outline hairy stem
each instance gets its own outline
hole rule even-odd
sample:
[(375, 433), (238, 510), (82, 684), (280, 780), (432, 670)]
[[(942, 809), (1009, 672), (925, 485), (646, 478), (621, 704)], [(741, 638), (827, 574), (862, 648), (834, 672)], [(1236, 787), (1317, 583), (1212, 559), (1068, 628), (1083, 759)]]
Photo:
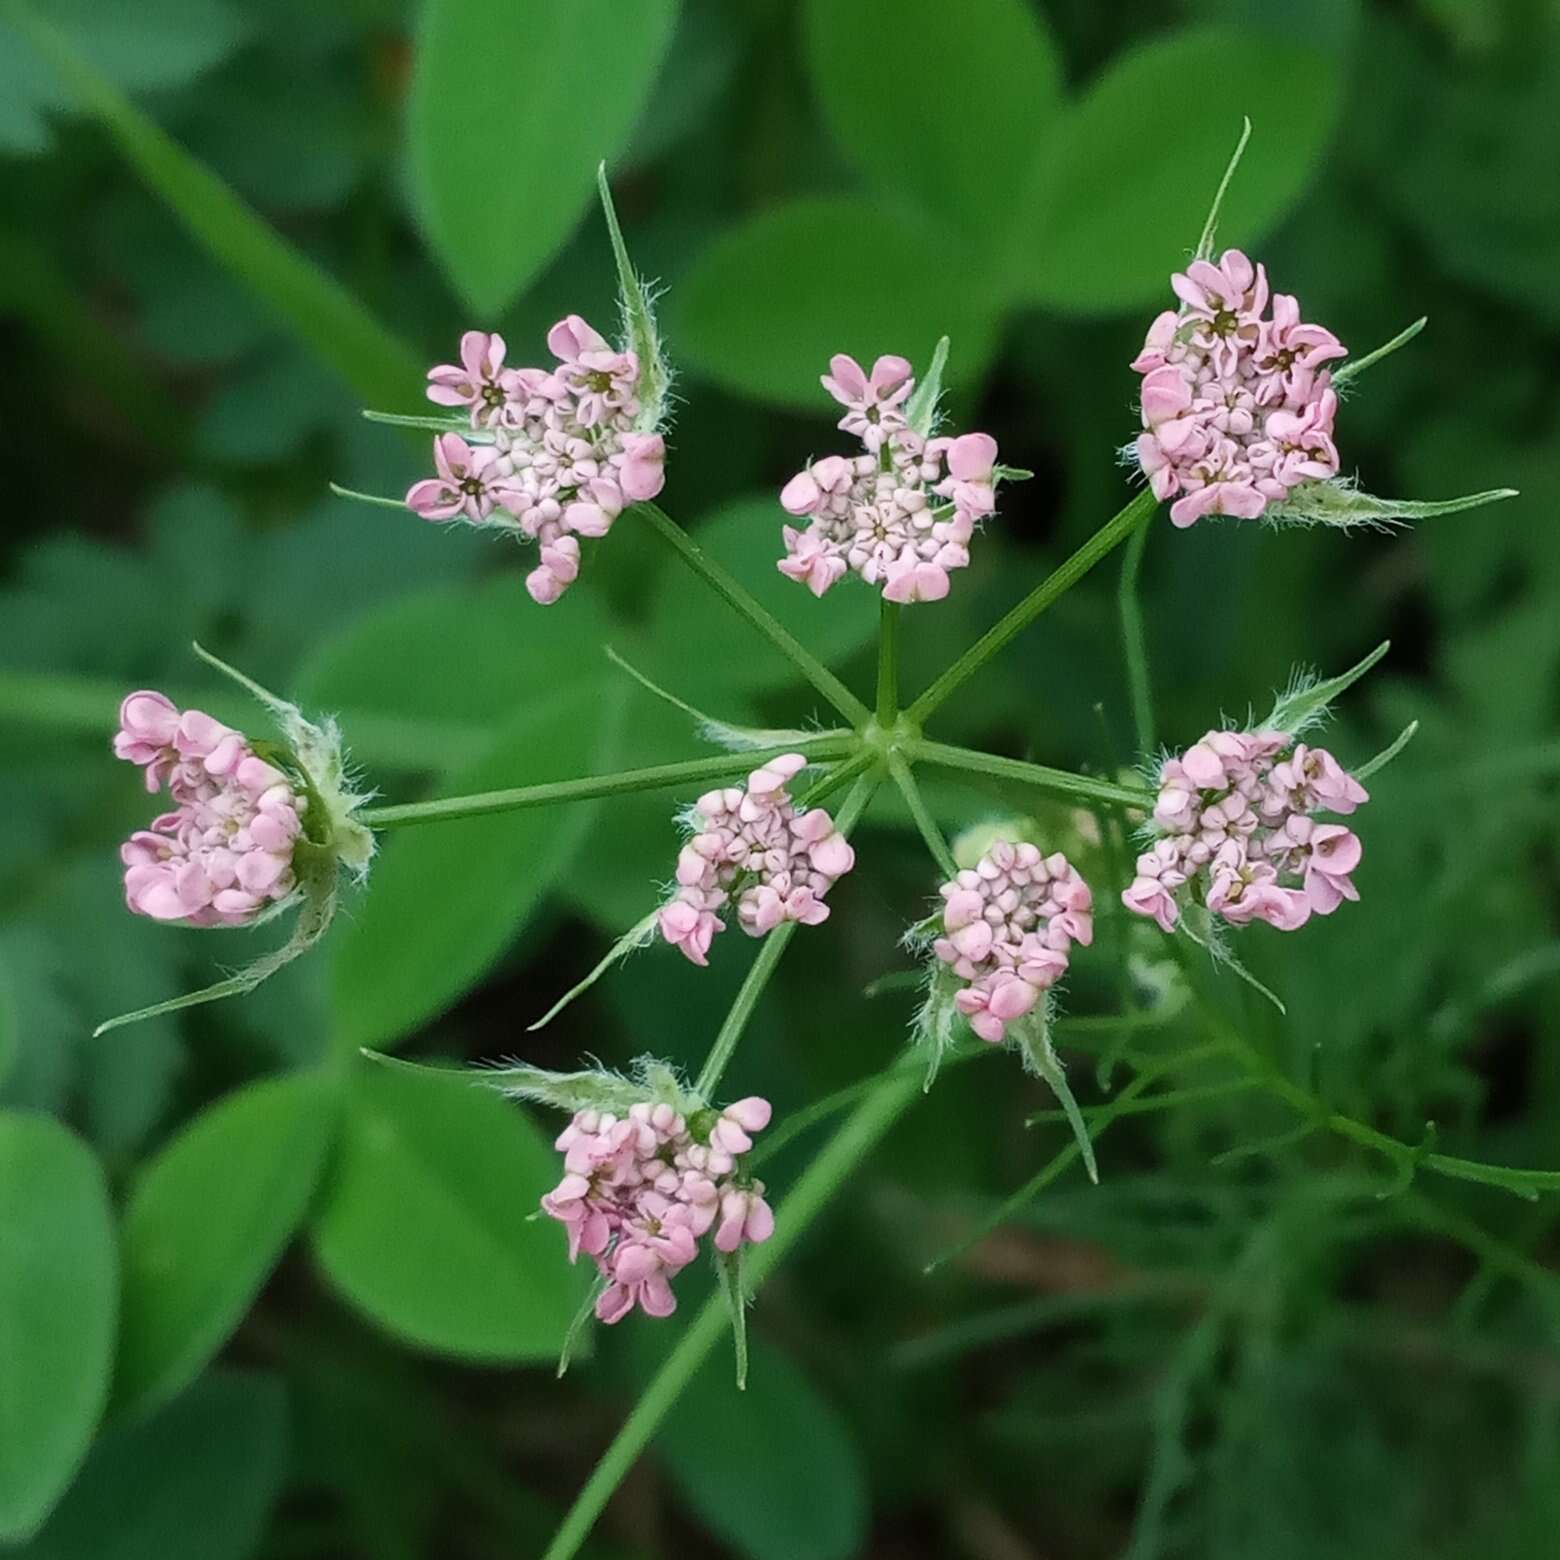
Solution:
[[(788, 920), (768, 934), (719, 1030), (694, 1086), (696, 1093), (707, 1102), (713, 1103), (714, 1094), (764, 990), (799, 924)], [(840, 811), (837, 821), (839, 829), (848, 836), (866, 808), (879, 782), (876, 775), (869, 774), (861, 777)], [(839, 768), (846, 769), (861, 763), (859, 755)], [(866, 754), (869, 763), (876, 755)]]
[(441, 822), (556, 803), (588, 800), (605, 796), (717, 780), (745, 773), (788, 752), (802, 751), (811, 759), (843, 756), (855, 746), (855, 739), (847, 735), (806, 740), (771, 748), (724, 753), (703, 758), (602, 775), (420, 802), (364, 808), (356, 814), (359, 821), (377, 830), (431, 822)]
[[(612, 1495), (728, 1325), (729, 1315), (724, 1296), (712, 1295), (645, 1390), (571, 1506), (542, 1560), (572, 1560)], [(897, 1118), (920, 1093), (920, 1073), (893, 1066), (847, 1118), (778, 1208), (775, 1235), (746, 1255), (748, 1288), (755, 1289), (774, 1269)]]
[(1151, 689), (1144, 624), (1139, 591), (1140, 570), (1150, 528), (1146, 525), (1133, 533), (1126, 546), (1118, 592), (1118, 603), (1135, 740), (1139, 755), (1146, 758), (1152, 753), (1155, 741)]
[(816, 658), (722, 566), (712, 560), (680, 526), (655, 504), (644, 501), (632, 507), (646, 518), (692, 569), (734, 609), (786, 656), (813, 687), (853, 726), (865, 725), (871, 713), (829, 668)]
[(906, 803), (928, 849), (946, 881), (952, 880), (959, 871), (951, 850), (927, 807), (909, 765), (898, 751), (891, 751), (888, 758), (889, 771)]
[(1156, 508), (1157, 501), (1147, 489), (1132, 500), (951, 665), (908, 707), (908, 717), (920, 725), (973, 675), (1139, 526), (1145, 524)]
[(1072, 773), (947, 744), (919, 739), (905, 745), (910, 757), (936, 766), (1027, 785), (1065, 800), (1127, 808), (1152, 809), (1154, 796), (1146, 791)]

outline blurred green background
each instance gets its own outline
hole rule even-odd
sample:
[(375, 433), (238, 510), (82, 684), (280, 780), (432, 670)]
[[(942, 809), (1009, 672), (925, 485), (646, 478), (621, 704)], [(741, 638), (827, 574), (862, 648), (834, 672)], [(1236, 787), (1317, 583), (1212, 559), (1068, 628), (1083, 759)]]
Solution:
[[(324, 948), (245, 1000), (88, 1039), (100, 1018), (206, 982), (254, 942), (136, 923), (122, 909), (115, 847), (148, 802), (106, 745), (121, 692), (152, 685), (259, 726), (190, 656), (192, 637), (312, 710), (337, 710), (368, 782), (395, 800), (693, 756), (693, 732), (604, 661), (604, 643), (724, 718), (781, 725), (814, 714), (812, 697), (630, 519), (589, 553), (582, 581), (557, 608), (533, 608), (508, 547), (329, 497), (327, 481), (395, 495), (427, 464), (425, 441), (361, 422), (359, 405), (417, 411), (420, 375), (469, 325), (503, 329), (521, 363), (565, 310), (612, 324), (611, 264), (590, 183), (607, 158), (634, 258), (655, 278), (682, 398), (663, 501), (860, 689), (868, 687), (876, 602), (857, 588), (818, 604), (775, 574), (779, 482), (836, 440), (816, 376), (833, 350), (926, 356), (948, 332), (953, 414), (1038, 475), (1005, 499), (948, 603), (907, 617), (907, 682), (921, 684), (1125, 500), (1138, 341), (1196, 235), (1244, 113), (1255, 133), (1222, 229), (1358, 353), (1428, 313), (1426, 334), (1364, 378), (1338, 420), (1344, 463), (1374, 493), (1433, 498), (1509, 483), (1521, 499), (1391, 536), (1156, 522), (1143, 576), (1161, 737), (1177, 745), (1267, 699), (1298, 661), (1338, 671), (1388, 636), (1392, 654), (1345, 702), (1327, 745), (1357, 764), (1417, 717), (1421, 731), (1360, 816), (1363, 903), (1288, 939), (1253, 929), (1241, 954), (1289, 1005), (1286, 1020), (1227, 978), (1213, 999), (1275, 1065), (1344, 1112), (1408, 1140), (1510, 1165), (1558, 1166), (1560, 466), (1553, 387), (1560, 358), (1560, 20), (1550, 0), (1045, 0), (429, 0), (39, 0), (48, 40), (0, 7), (0, 412), (8, 494), (0, 599), (0, 1535), (48, 1560), (509, 1559), (536, 1554), (708, 1281), (690, 1268), (676, 1321), (630, 1320), (558, 1384), (550, 1368), (580, 1292), (555, 1229), (527, 1217), (553, 1174), (552, 1121), (358, 1063), (360, 1044), (452, 1058), (701, 1057), (753, 951), (733, 935), (701, 973), (663, 949), (638, 956), (538, 1037), (524, 1027), (652, 903), (676, 849), (667, 795), (399, 836)], [(1215, 1163), (1296, 1123), (1254, 1092), (1121, 1121), (1102, 1145), (1099, 1188), (1072, 1171), (958, 1260), (921, 1275), (1064, 1144), (1044, 1092), (999, 1058), (949, 1073), (862, 1169), (759, 1298), (747, 1395), (717, 1349), (609, 1510), (587, 1552), (615, 1556), (1311, 1559), (1554, 1555), (1560, 1523), (1559, 1205), (1423, 1177), (1405, 1190), (1385, 1160), (1319, 1135)], [(728, 1078), (790, 1113), (885, 1064), (903, 1043), (910, 996), (864, 997), (933, 885), (920, 843), (886, 800), (870, 818), (827, 929), (799, 937)], [(939, 717), (937, 736), (1098, 772), (1132, 762), (1111, 561), (1042, 620)], [(1084, 1023), (1058, 1037), (1085, 1107), (1127, 1079)], [(1115, 941), (1110, 934), (1072, 976), (1069, 1013), (1116, 1010)], [(950, 832), (1029, 803), (949, 785), (930, 792)], [(820, 1141), (811, 1134), (765, 1168), (781, 1195)], [(1189, 1007), (1142, 1046), (1189, 1045), (1202, 1022)]]

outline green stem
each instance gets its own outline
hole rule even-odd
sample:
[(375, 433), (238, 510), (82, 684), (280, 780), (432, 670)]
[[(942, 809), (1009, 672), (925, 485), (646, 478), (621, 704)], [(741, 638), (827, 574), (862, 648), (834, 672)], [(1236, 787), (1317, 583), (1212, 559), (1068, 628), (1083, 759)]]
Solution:
[(655, 504), (643, 501), (633, 508), (644, 515), (687, 564), (731, 606), (783, 653), (812, 685), (852, 726), (863, 726), (872, 712), (820, 661), (813, 655), (721, 565), (712, 560), (683, 529)]
[[(695, 1093), (707, 1102), (713, 1102), (715, 1092), (763, 992), (800, 923), (787, 921), (768, 934), (719, 1030), (694, 1086)], [(838, 816), (838, 828), (848, 836), (868, 804), (878, 784), (877, 776), (867, 775), (859, 780)], [(844, 769), (860, 762), (861, 754), (840, 768)], [(869, 763), (877, 755), (868, 753)]]
[(1134, 497), (1129, 503), (1000, 620), (941, 675), (909, 706), (908, 717), (915, 724), (923, 724), (957, 689), (1138, 527), (1146, 522), (1157, 506), (1157, 501), (1147, 489)]
[[(1214, 1031), (1220, 1045), (1264, 1091), (1283, 1101), (1314, 1126), (1387, 1157), (1408, 1183), (1419, 1167), (1452, 1178), (1504, 1190), (1531, 1199), (1543, 1192), (1560, 1192), (1560, 1170), (1530, 1170), (1493, 1165), (1435, 1152), (1412, 1145), (1345, 1114), (1331, 1110), (1324, 1099), (1284, 1075), (1228, 1022), (1220, 1010), (1203, 994), (1196, 979), (1190, 979), (1194, 999)], [(1190, 950), (1176, 950), (1183, 965), (1189, 964)]]
[(712, 1102), (714, 1094), (764, 990), (798, 929), (799, 922), (786, 921), (766, 936), (717, 1034), (694, 1086), (694, 1093), (707, 1102)]
[(1151, 527), (1145, 526), (1133, 533), (1127, 544), (1118, 591), (1118, 601), (1135, 738), (1139, 756), (1146, 757), (1152, 753), (1154, 744), (1151, 686), (1147, 655), (1145, 630), (1139, 591), (1140, 569)]
[(725, 754), (609, 774), (420, 802), (366, 808), (356, 813), (357, 820), (374, 829), (453, 820), (556, 803), (587, 800), (617, 794), (677, 786), (740, 775), (786, 753), (801, 750), (810, 758), (838, 757), (854, 747), (854, 737), (831, 737), (820, 740)]
[(884, 598), (881, 604), (878, 666), (877, 671), (876, 716), (878, 725), (886, 731), (892, 728), (898, 713), (899, 640), (901, 624), (901, 606)]
[[(647, 1387), (572, 1505), (541, 1560), (573, 1560), (606, 1504), (727, 1327), (729, 1315), (725, 1298), (718, 1294), (708, 1300)], [(777, 1211), (775, 1235), (746, 1254), (749, 1289), (756, 1289), (775, 1268), (902, 1112), (920, 1095), (920, 1074), (894, 1067), (851, 1114), (811, 1164)]]
[[(1039, 1172), (978, 1223), (953, 1247), (926, 1265), (925, 1272), (930, 1273), (972, 1248), (1035, 1198), (1082, 1156), (1079, 1142), (1074, 1137)], [(1145, 1092), (1157, 1078), (1175, 1070), (1195, 1065), (1218, 1055), (1224, 1047), (1215, 1042), (1197, 1046), (1179, 1054), (1164, 1057), (1146, 1066), (1124, 1087), (1119, 1095), (1100, 1110), (1089, 1135), (1092, 1142), (1098, 1142), (1114, 1121), (1127, 1112), (1134, 1100)]]
[(1067, 800), (1127, 808), (1152, 809), (1154, 796), (1146, 791), (1042, 766), (942, 743), (919, 739), (904, 745), (910, 757), (938, 766), (1027, 785)]
[(952, 852), (930, 812), (915, 781), (910, 767), (900, 752), (893, 750), (888, 755), (889, 771), (900, 791), (930, 853), (943, 875), (945, 882), (957, 877), (958, 868)]
[[(875, 749), (863, 747), (823, 776), (798, 799), (795, 805), (799, 815), (820, 805), (839, 790), (875, 766), (880, 756)], [(844, 815), (842, 811), (842, 828)]]
[[(1084, 1108), (1081, 1113), (1086, 1119), (1097, 1120), (1112, 1110), (1112, 1119), (1122, 1116), (1152, 1114), (1186, 1105), (1222, 1098), (1260, 1088), (1260, 1081), (1250, 1076), (1241, 1076), (1214, 1083), (1174, 1089), (1134, 1100), (1125, 1106), (1115, 1109), (1109, 1104)], [(1028, 1126), (1069, 1121), (1066, 1110), (1047, 1110), (1032, 1115), (1025, 1120)]]

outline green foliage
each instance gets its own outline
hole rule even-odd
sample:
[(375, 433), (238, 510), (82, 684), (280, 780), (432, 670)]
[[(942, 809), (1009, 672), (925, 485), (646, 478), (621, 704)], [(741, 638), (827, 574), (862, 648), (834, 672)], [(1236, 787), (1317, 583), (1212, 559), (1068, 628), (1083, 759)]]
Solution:
[(280, 1381), (266, 1375), (223, 1372), (207, 1378), (149, 1420), (114, 1426), (98, 1443), (73, 1489), (34, 1541), (13, 1553), (21, 1560), (193, 1560), (247, 1560), (257, 1553), (286, 1469), (286, 1402)]
[(1028, 194), (1016, 207), (1011, 251), (1013, 284), (1020, 297), (1074, 312), (1105, 312), (1169, 304), (1168, 274), (1184, 262), (1197, 234), (1196, 210), (1210, 199), (1241, 127), (1241, 114), (1249, 114), (1255, 131), (1245, 160), (1223, 206), (1218, 242), (1225, 247), (1251, 241), (1304, 189), (1335, 126), (1342, 97), (1335, 60), (1300, 37), (1274, 41), (1217, 29), (1180, 32), (1134, 48), (1107, 69), (1066, 113), (1043, 150)]
[[(470, 309), (485, 320), (502, 312), (564, 244), (592, 197), (597, 160), (612, 160), (626, 141), (649, 95), (677, 17), (677, 0), (646, 0), (626, 8), (610, 0), (423, 0), (408, 125), (414, 179), (427, 238)], [(486, 156), (470, 134), (473, 123), (492, 127)]]
[[(749, 1346), (746, 1390), (739, 1406), (734, 1405), (730, 1360), (719, 1351), (698, 1370), (667, 1418), (655, 1442), (656, 1454), (694, 1509), (714, 1533), (750, 1560), (844, 1560), (861, 1551), (866, 1513), (865, 1470), (839, 1416), (793, 1360), (756, 1337)], [(719, 1437), (707, 1433), (713, 1423), (724, 1427)], [(806, 1490), (806, 1500), (795, 1499), (798, 1490)]]
[(546, 1137), (522, 1114), (475, 1083), (466, 1088), (364, 1063), (354, 1073), (341, 1146), (313, 1229), (314, 1247), (323, 1272), (348, 1300), (381, 1328), (417, 1347), (473, 1359), (536, 1362), (556, 1358), (578, 1303), (583, 1277), (566, 1266), (561, 1235), (550, 1221), (536, 1219), (537, 1201), (557, 1180), (557, 1162)]
[[(300, 0), (36, 0), (44, 53), (15, 3), (0, 5), (0, 286), (12, 503), (0, 572), (0, 1152), (49, 1139), (0, 1180), (0, 1526), (49, 1519), (21, 1556), (196, 1559), (536, 1555), (632, 1407), (617, 1353), (671, 1347), (674, 1361), (586, 1504), (585, 1526), (640, 1455), (594, 1554), (1023, 1552), (1193, 1560), (1553, 1560), (1560, 1422), (1552, 1395), (1560, 1080), (1555, 1028), (1560, 465), (1552, 390), (1560, 232), (1549, 165), (1560, 28), (1523, 0), (1395, 6), (977, 1), (665, 5), (312, 5)], [(825, 715), (825, 698), (690, 574), (641, 516), (626, 516), (563, 603), (540, 612), (523, 592), (516, 548), (328, 497), (327, 480), (393, 495), (427, 468), (427, 436), (364, 424), (357, 397), (406, 413), (465, 327), (501, 328), (522, 362), (565, 310), (609, 328), (614, 258), (590, 188), (606, 157), (633, 262), (658, 283), (678, 385), (665, 504), (793, 633), (863, 692), (876, 602), (844, 584), (821, 603), (775, 573), (781, 480), (841, 441), (817, 378), (832, 351), (906, 353), (921, 373), (946, 332), (950, 425), (988, 428), (1039, 480), (1009, 490), (948, 602), (903, 614), (901, 690), (913, 697), (1122, 504), (1113, 453), (1135, 430), (1130, 355), (1183, 263), (1246, 114), (1254, 133), (1219, 226), (1353, 349), (1337, 431), (1351, 486), (1311, 495), (1317, 522), (1436, 516), (1397, 534), (1154, 522), (1140, 563), (1158, 737), (1264, 713), (1295, 662), (1342, 669), (1391, 634), (1393, 649), (1335, 705), (1325, 744), (1370, 775), (1358, 904), (1283, 938), (1257, 926), (1231, 941), (1289, 1016), (1115, 912), (1133, 820), (1085, 810), (1137, 760), (1110, 558), (937, 708), (929, 737), (1012, 755), (992, 771), (917, 769), (934, 830), (1025, 812), (1083, 864), (1100, 908), (1095, 945), (1074, 958), (1052, 1039), (1100, 1161), (1095, 1188), (1045, 1086), (978, 1042), (954, 1048), (930, 1098), (905, 1043), (914, 986), (876, 980), (935, 880), (912, 810), (880, 791), (827, 926), (795, 936), (726, 1075), (777, 1106), (757, 1167), (782, 1214), (774, 1241), (747, 1253), (753, 1380), (734, 1390), (728, 1297), (701, 1311), (702, 1269), (679, 1280), (680, 1315), (603, 1330), (562, 1384), (551, 1365), (588, 1286), (535, 1201), (558, 1176), (551, 1131), (472, 1083), (468, 1058), (516, 1056), (551, 1073), (655, 1052), (696, 1073), (756, 951), (734, 931), (700, 972), (660, 945), (616, 967), (537, 1035), (524, 1032), (660, 895), (691, 786), (515, 815), (514, 834), (406, 829), (323, 947), (250, 997), (91, 1039), (97, 1020), (200, 985), (245, 947), (125, 916), (114, 851), (148, 801), (103, 748), (124, 689), (157, 685), (230, 721), (254, 720), (188, 657), (192, 637), (342, 725), (365, 782), (391, 803), (707, 753), (694, 721), (603, 662), (603, 644), (718, 721), (786, 731)], [(362, 1078), (354, 1030), (396, 1045), (418, 1030), (456, 1080)], [(126, 1297), (113, 1361), (115, 1262), (97, 1170), (42, 1114), (69, 1121), (122, 1192)], [(1042, 765), (1080, 772), (1091, 789), (1039, 811)], [(265, 1281), (321, 1180), (313, 1240)], [(219, 1348), (277, 1375), (192, 1377)], [(1522, 497), (1475, 514), (1445, 496), (1511, 485)], [(122, 1395), (70, 1489), (111, 1378)], [(699, 1360), (707, 1362), (665, 1431), (652, 1422)]]
[(735, 391), (818, 413), (824, 395), (817, 383), (832, 354), (846, 351), (868, 363), (880, 353), (897, 351), (924, 365), (942, 334), (959, 344), (954, 385), (975, 382), (991, 350), (999, 305), (986, 247), (965, 244), (932, 221), (853, 197), (813, 197), (773, 207), (728, 230), (707, 249), (668, 303), (674, 346), (703, 377)]
[(0, 1540), (26, 1538), (39, 1526), (69, 1483), (88, 1448), (107, 1395), (118, 1290), (117, 1254), (106, 1191), (96, 1159), (74, 1136), (46, 1117), (7, 1112), (0, 1119), (0, 1272), (0, 1356), (6, 1363), (0, 1394)]
[[(49, 16), (87, 60), (120, 87), (133, 92), (184, 86), (226, 59), (246, 40), (252, 28), (239, 9), (225, 0), (52, 0)], [(69, 99), (42, 59), (27, 46), (25, 35), (0, 20), (0, 146), (13, 153), (42, 152), (50, 145), (45, 116), (69, 108)]]
[(124, 1270), (120, 1349), (115, 1381), (116, 1408), (141, 1412), (182, 1390), (238, 1325), (299, 1225), (318, 1183), (336, 1123), (337, 1102), (332, 1080), (320, 1074), (302, 1073), (254, 1083), (225, 1097), (198, 1116), (144, 1168), (127, 1205), (122, 1239)]
[[(589, 808), (576, 805), (569, 815), (542, 808), (470, 819), (409, 832), (387, 844), (374, 868), (373, 887), (332, 943), (333, 1043), (342, 1051), (384, 1046), (401, 1039), (447, 1007), (480, 978), (513, 938), (567, 865), (589, 822)], [(446, 777), (452, 795), (588, 772), (601, 748), (603, 703), (583, 693), (560, 695), (507, 723), (482, 757)]]
[[(476, 585), (450, 585), (408, 591), (384, 606), (356, 618), (318, 645), (299, 673), (299, 698), (309, 708), (374, 715), (392, 723), (425, 717), (484, 737), (502, 721), (587, 685), (598, 685), (610, 672), (601, 650), (611, 625), (599, 602), (586, 592), (575, 592), (548, 613), (537, 613), (514, 570)], [(547, 665), (547, 681), (516, 675), (516, 667)], [(455, 749), (438, 768), (451, 768), (476, 755)], [(468, 545), (466, 539), (456, 537), (450, 545)]]
[(9, 0), (7, 14), (68, 85), (73, 97), (112, 133), (129, 161), (215, 259), (252, 290), (351, 386), (368, 400), (386, 400), (408, 393), (418, 377), (414, 358), (338, 284), (290, 246), (241, 202), (223, 182), (188, 154), (114, 86), (52, 21), (44, 21), (25, 0)]
[[(840, 588), (820, 601), (773, 566), (781, 550), (780, 528), (789, 518), (769, 494), (731, 502), (695, 526), (695, 538), (702, 549), (744, 583), (755, 598), (826, 663), (838, 667), (873, 640), (877, 626), (877, 603), (867, 591)], [(700, 694), (710, 688), (712, 701), (723, 697), (727, 689), (751, 692), (794, 684), (797, 672), (776, 650), (750, 636), (728, 605), (706, 590), (690, 593), (688, 576), (680, 569), (659, 576), (649, 597), (647, 629), (655, 671), (677, 692)], [(740, 633), (745, 641), (741, 655), (731, 654), (732, 638)]]
[[(956, 7), (933, 0), (873, 0), (843, 5), (809, 0), (802, 11), (809, 66), (825, 116), (844, 151), (883, 192), (901, 195), (984, 247), (1005, 230), (1013, 207), (1029, 186), (1038, 151), (1052, 133), (1062, 107), (1060, 64), (1042, 18), (1021, 0), (970, 0)], [(971, 134), (971, 113), (979, 111), (980, 135)]]

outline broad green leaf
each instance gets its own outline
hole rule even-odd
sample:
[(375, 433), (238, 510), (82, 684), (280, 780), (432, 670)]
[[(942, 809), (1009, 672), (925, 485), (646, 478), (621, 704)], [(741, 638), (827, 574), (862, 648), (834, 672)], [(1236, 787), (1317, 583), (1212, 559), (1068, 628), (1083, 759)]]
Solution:
[(843, 1421), (797, 1366), (758, 1336), (749, 1341), (747, 1387), (740, 1393), (734, 1385), (730, 1352), (715, 1349), (673, 1407), (656, 1437), (655, 1451), (698, 1516), (720, 1540), (751, 1560), (844, 1560), (861, 1552), (867, 1517), (866, 1481), (859, 1454)]
[(1031, 192), (1014, 203), (1014, 292), (1021, 298), (1074, 312), (1108, 312), (1173, 303), (1168, 276), (1188, 260), (1206, 210), (1248, 114), (1254, 127), (1247, 153), (1224, 201), (1215, 249), (1251, 241), (1281, 217), (1303, 191), (1332, 131), (1342, 99), (1339, 69), (1333, 57), (1292, 36), (1281, 41), (1219, 28), (1187, 30), (1134, 48), (1111, 64), (1059, 123), (1045, 148)]
[(79, 106), (100, 122), (131, 166), (215, 260), (264, 301), (305, 345), (367, 400), (391, 404), (415, 394), (423, 373), (417, 358), (340, 285), (270, 228), (212, 171), (188, 153), (124, 95), (63, 32), (23, 0), (14, 0), (5, 13), (56, 71)]
[(34, 1541), (11, 1554), (12, 1560), (246, 1560), (258, 1551), (283, 1479), (286, 1460), (287, 1405), (282, 1384), (276, 1378), (250, 1373), (214, 1372), (151, 1419), (117, 1425), (100, 1439), (75, 1486)]
[(987, 242), (1005, 227), (1011, 203), (1028, 187), (1040, 150), (1062, 106), (1059, 63), (1038, 11), (1024, 0), (809, 0), (803, 14), (809, 65), (823, 111), (837, 140), (865, 175), (888, 192), (907, 194), (928, 213), (948, 219), (972, 238)]
[(597, 165), (615, 158), (627, 142), (656, 77), (677, 16), (677, 0), (524, 0), (425, 0), (418, 34), (408, 125), (414, 182), (427, 238), (471, 310), (484, 320), (501, 313), (564, 245), (594, 195)]
[[(446, 1008), (483, 975), (551, 887), (587, 827), (591, 809), (576, 805), (562, 808), (536, 808), (411, 828), (386, 840), (365, 894), (335, 936), (332, 970), (333, 1038), (342, 1049), (387, 1046)], [(600, 692), (584, 689), (511, 721), (479, 760), (448, 775), (440, 790), (452, 796), (588, 774), (598, 750), (606, 711)]]
[(328, 1078), (302, 1073), (258, 1082), (222, 1097), (194, 1118), (146, 1168), (131, 1194), (123, 1226), (124, 1286), (119, 1359), (115, 1383), (116, 1405), (141, 1410), (180, 1391), (217, 1351), (250, 1306), (300, 1222), (316, 1186), (333, 1131), (336, 1100)]
[(999, 304), (994, 280), (978, 249), (965, 246), (945, 231), (865, 200), (849, 198), (807, 198), (768, 210), (723, 233), (692, 266), (678, 293), (667, 301), (675, 322), (671, 337), (702, 376), (736, 391), (826, 415), (834, 404), (818, 384), (833, 354), (847, 351), (868, 365), (881, 353), (899, 353), (924, 369), (941, 335), (953, 338), (951, 384), (961, 389), (978, 382), (992, 347)]
[[(777, 570), (776, 563), (784, 554), (781, 526), (791, 521), (774, 495), (757, 495), (731, 503), (691, 528), (699, 545), (737, 577), (752, 594), (821, 659), (837, 669), (845, 659), (871, 642), (878, 628), (878, 594), (847, 579), (821, 599)], [(794, 666), (739, 618), (731, 608), (681, 567), (658, 578), (650, 605), (651, 660), (657, 676), (678, 695), (707, 688), (755, 690), (789, 685), (800, 681)]]
[(0, 1540), (24, 1538), (33, 1532), (69, 1484), (87, 1450), (107, 1395), (118, 1287), (117, 1256), (106, 1188), (96, 1159), (77, 1138), (48, 1117), (9, 1112), (0, 1117), (0, 1439)]
[(561, 1168), (545, 1137), (522, 1112), (485, 1089), (363, 1063), (354, 1077), (344, 1138), (313, 1233), (317, 1257), (328, 1278), (350, 1301), (387, 1331), (419, 1347), (473, 1358), (516, 1361), (551, 1359), (563, 1342), (583, 1289), (583, 1274), (569, 1267), (563, 1233), (549, 1219), (533, 1219), (540, 1196), (556, 1182)]
[(602, 650), (612, 635), (596, 598), (586, 589), (574, 590), (553, 608), (537, 608), (514, 572), (475, 586), (443, 586), (404, 595), (358, 618), (320, 646), (298, 675), (299, 698), (312, 709), (365, 711), (391, 718), (426, 717), (495, 731), (500, 722), (584, 682), (600, 682), (611, 671)]

